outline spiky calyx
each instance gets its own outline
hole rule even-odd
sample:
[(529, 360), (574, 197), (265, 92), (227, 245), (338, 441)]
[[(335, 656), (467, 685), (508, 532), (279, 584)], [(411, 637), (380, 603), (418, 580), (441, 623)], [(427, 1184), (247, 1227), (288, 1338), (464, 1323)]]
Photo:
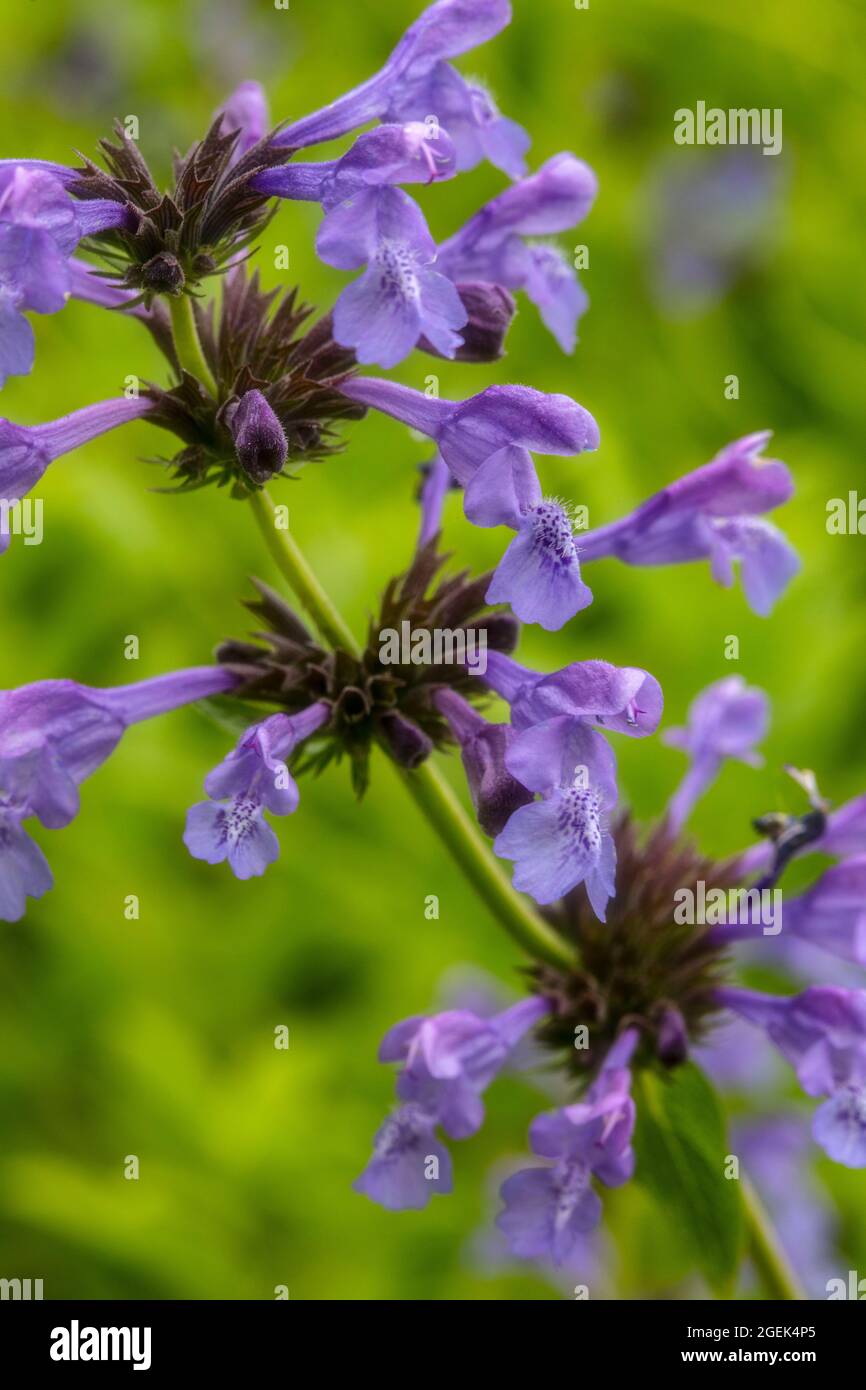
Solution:
[[(673, 1066), (684, 1060), (689, 1045), (702, 1041), (718, 1013), (712, 993), (726, 976), (726, 953), (710, 939), (708, 927), (675, 922), (676, 891), (696, 888), (702, 880), (706, 891), (736, 887), (742, 881), (735, 861), (719, 863), (700, 856), (690, 844), (673, 835), (663, 821), (643, 839), (628, 813), (612, 827), (617, 853), (616, 894), (608, 903), (606, 923), (597, 920), (582, 884), (543, 914), (579, 949), (581, 967), (569, 974), (544, 965), (531, 971), (536, 988), (554, 1001), (554, 1012), (538, 1031), (541, 1041), (554, 1049), (572, 1077), (584, 1081), (594, 1076), (605, 1053), (623, 1027), (636, 1026), (641, 1034), (635, 1065)], [(590, 1045), (583, 1048), (577, 1029), (586, 1028)]]
[(520, 628), (510, 614), (487, 610), (483, 599), (491, 576), (470, 579), (465, 572), (434, 582), (447, 557), (438, 553), (436, 537), (416, 555), (410, 570), (387, 585), (378, 618), (371, 622), (366, 647), (358, 658), (344, 650), (324, 650), (285, 601), (258, 581), (259, 598), (245, 605), (266, 625), (248, 641), (228, 641), (217, 650), (217, 659), (241, 679), (236, 696), (294, 713), (321, 699), (331, 706), (331, 720), (305, 748), (301, 767), (319, 770), (335, 759), (349, 758), (355, 790), (360, 796), (368, 784), (370, 753), (377, 743), (403, 767), (417, 766), (434, 749), (453, 742), (448, 724), (432, 703), (435, 692), (447, 685), (474, 701), (488, 698), (482, 684), (459, 664), (391, 664), (383, 660), (380, 633), (408, 622), (413, 633), (441, 631), (485, 633), (486, 648), (510, 653), (516, 645)]
[(105, 138), (99, 142), (105, 170), (86, 157), (69, 192), (81, 200), (106, 199), (124, 204), (131, 215), (129, 228), (111, 230), (91, 239), (90, 245), (108, 265), (113, 279), (126, 288), (138, 290), (148, 305), (155, 295), (176, 296), (188, 291), (242, 255), (270, 221), (272, 200), (251, 188), (255, 175), (288, 161), (293, 151), (273, 146), (268, 136), (235, 161), (239, 131), (224, 132), (224, 117), (218, 116), (205, 136), (185, 156), (176, 158), (172, 192), (160, 192), (144, 157), (121, 123), (115, 122), (116, 143)]
[(334, 428), (337, 421), (362, 418), (366, 409), (340, 394), (339, 387), (356, 365), (353, 354), (334, 342), (328, 315), (302, 331), (314, 310), (298, 301), (297, 292), (261, 291), (257, 273), (249, 278), (241, 268), (227, 278), (218, 318), (211, 304), (204, 313), (195, 306), (196, 323), (204, 356), (218, 386), (216, 401), (196, 378), (183, 371), (179, 385), (167, 391), (151, 385), (147, 392), (156, 405), (148, 420), (176, 434), (186, 446), (168, 462), (178, 487), (186, 491), (210, 484), (240, 483), (247, 490), (263, 480), (244, 467), (231, 426), (233, 411), (250, 390), (259, 392), (281, 426), (287, 447), (281, 471), (290, 470), (292, 465), (326, 458), (343, 447)]

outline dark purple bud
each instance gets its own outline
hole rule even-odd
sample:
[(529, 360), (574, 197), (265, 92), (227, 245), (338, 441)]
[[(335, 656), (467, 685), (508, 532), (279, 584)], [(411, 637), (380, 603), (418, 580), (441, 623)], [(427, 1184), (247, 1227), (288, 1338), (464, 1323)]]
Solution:
[(513, 812), (534, 800), (533, 795), (506, 770), (504, 757), (511, 731), (507, 725), (487, 725), (462, 745), (462, 759), (467, 781), (479, 824), (486, 834), (494, 838), (502, 831)]
[[(504, 355), (504, 340), (516, 311), (515, 299), (507, 290), (497, 284), (484, 282), (468, 282), (456, 286), (468, 316), (468, 322), (459, 330), (463, 340), (462, 346), (457, 348), (454, 360), (473, 363), (487, 363), (496, 361)], [(417, 345), (420, 349), (434, 356), (441, 356), (427, 339), (422, 337)]]
[(674, 1067), (684, 1062), (688, 1054), (688, 1040), (685, 1022), (679, 1010), (671, 1005), (665, 1005), (661, 1010), (656, 1021), (656, 1049), (659, 1060), (667, 1067)]
[(253, 388), (244, 395), (231, 416), (230, 424), (238, 459), (245, 472), (254, 483), (263, 484), (283, 467), (288, 454), (288, 446), (280, 421), (261, 392)]
[(479, 824), (490, 837), (498, 835), (514, 811), (534, 800), (533, 793), (516, 780), (506, 768), (504, 758), (514, 730), (509, 726), (489, 723), (472, 708), (464, 698), (455, 691), (443, 689), (434, 696), (434, 703), (447, 720), (452, 733), (459, 744), (468, 786)]
[(177, 258), (169, 252), (160, 252), (142, 266), (140, 274), (142, 287), (152, 292), (166, 294), (176, 297), (180, 295), (185, 285), (185, 277), (183, 269)]
[(413, 722), (397, 712), (388, 712), (379, 718), (379, 727), (390, 752), (395, 760), (400, 766), (410, 769), (418, 767), (432, 753), (433, 745), (431, 739)]
[(486, 630), (486, 641), (488, 649), (508, 654), (514, 651), (517, 647), (521, 631), (521, 623), (510, 613), (499, 613), (485, 617), (483, 630)]

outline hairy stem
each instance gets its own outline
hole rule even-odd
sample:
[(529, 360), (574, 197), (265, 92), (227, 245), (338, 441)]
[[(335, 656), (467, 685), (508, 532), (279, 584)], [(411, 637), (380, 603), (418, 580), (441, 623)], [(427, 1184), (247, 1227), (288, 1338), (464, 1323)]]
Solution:
[[(534, 958), (565, 968), (573, 968), (576, 959), (566, 942), (533, 912), (526, 901), (514, 890), (441, 772), (428, 760), (414, 771), (400, 770), (401, 779), (417, 805), (499, 923)], [(275, 504), (264, 489), (252, 495), (250, 505), (273, 559), (324, 638), (357, 656), (361, 650), (346, 623), (318, 581), (289, 531), (275, 527)]]
[(741, 1177), (741, 1187), (749, 1245), (749, 1252), (768, 1296), (773, 1299), (792, 1301), (803, 1301), (805, 1296), (781, 1246), (775, 1229), (755, 1189), (746, 1177)]
[(204, 356), (199, 338), (194, 315), (192, 299), (187, 295), (168, 298), (175, 349), (178, 360), (181, 366), (200, 381), (216, 400), (218, 394), (217, 384)]

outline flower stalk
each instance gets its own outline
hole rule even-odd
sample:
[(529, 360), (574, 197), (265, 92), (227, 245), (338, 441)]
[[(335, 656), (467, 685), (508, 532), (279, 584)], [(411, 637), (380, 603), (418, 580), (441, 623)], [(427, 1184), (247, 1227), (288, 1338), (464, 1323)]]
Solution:
[(790, 1265), (768, 1214), (755, 1189), (747, 1177), (742, 1176), (741, 1187), (748, 1241), (748, 1249), (758, 1274), (769, 1298), (787, 1301), (804, 1301), (805, 1295)]
[(168, 297), (173, 337), (177, 358), (180, 365), (203, 384), (216, 400), (218, 393), (217, 384), (203, 353), (195, 321), (192, 298), (185, 294), (178, 297)]

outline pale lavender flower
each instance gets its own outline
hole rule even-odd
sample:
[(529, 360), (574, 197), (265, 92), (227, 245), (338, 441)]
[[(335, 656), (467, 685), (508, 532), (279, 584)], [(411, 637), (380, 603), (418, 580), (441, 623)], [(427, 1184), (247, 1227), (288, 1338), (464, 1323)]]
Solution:
[(464, 509), (469, 520), (480, 526), (506, 525), (519, 532), (496, 572), (487, 596), (490, 603), (509, 599), (517, 616), (555, 629), (586, 604), (591, 596), (581, 579), (569, 521), (559, 504), (544, 501), (529, 451), (568, 456), (598, 447), (598, 426), (588, 411), (567, 396), (546, 394), (520, 386), (491, 387), (463, 402), (429, 398), (395, 382), (355, 377), (340, 387), (344, 395), (387, 413), (433, 438), (454, 477), (465, 488)]
[(582, 535), (580, 551), (582, 563), (612, 555), (633, 566), (671, 564), (709, 558), (714, 580), (727, 588), (733, 584), (735, 563), (739, 563), (745, 595), (752, 610), (766, 617), (801, 565), (788, 540), (761, 515), (789, 500), (794, 486), (785, 464), (759, 456), (771, 435), (767, 431), (744, 437), (725, 447), (712, 462), (676, 480), (623, 519)]
[[(379, 1048), (379, 1061), (404, 1063), (397, 1079), (397, 1094), (402, 1105), (378, 1133), (372, 1160), (353, 1186), (389, 1209), (424, 1206), (431, 1192), (451, 1189), (450, 1159), (433, 1135), (439, 1124), (451, 1138), (462, 1139), (476, 1133), (482, 1124), (484, 1112), (481, 1094), (501, 1070), (528, 1030), (548, 1012), (548, 1001), (535, 995), (485, 1019), (467, 1011), (450, 1011), (429, 1017), (415, 1016), (396, 1025), (386, 1034)], [(429, 1169), (430, 1158), (439, 1160)]]
[(482, 209), (458, 232), (439, 246), (438, 268), (453, 280), (491, 280), (512, 290), (523, 289), (540, 310), (544, 321), (564, 351), (572, 352), (576, 343), (576, 321), (589, 302), (571, 265), (555, 245), (529, 242), (529, 237), (545, 237), (571, 228), (587, 215), (597, 192), (597, 179), (589, 167), (570, 153), (561, 153), (548, 160), (536, 173), (513, 185)]
[[(277, 143), (297, 149), (331, 140), (373, 120), (396, 121), (422, 119), (437, 112), (428, 105), (437, 81), (446, 82), (447, 60), (482, 44), (502, 30), (512, 19), (509, 0), (437, 0), (410, 26), (382, 68), (373, 77), (319, 111), (286, 126), (276, 135)], [(448, 68), (451, 110), (458, 104), (453, 92), (454, 84), (464, 82), (459, 74)], [(502, 131), (512, 160), (516, 152), (516, 139)], [(471, 88), (460, 105), (465, 113), (471, 113)], [(480, 112), (480, 125), (490, 125), (490, 113)]]
[(226, 860), (238, 880), (260, 875), (278, 858), (279, 844), (274, 833), (262, 817), (265, 810), (275, 815), (291, 815), (297, 808), (301, 796), (285, 761), (293, 751), (327, 722), (332, 712), (327, 702), (319, 701), (296, 715), (275, 714), (249, 727), (234, 750), (204, 780), (209, 799), (190, 808), (183, 840), (192, 856), (213, 865)]
[(269, 127), (268, 104), (263, 88), (257, 81), (249, 80), (240, 83), (220, 109), (225, 130), (238, 133), (238, 139), (232, 154), (232, 162), (236, 163), (266, 136)]
[(687, 727), (667, 730), (663, 736), (665, 742), (686, 752), (690, 759), (690, 767), (669, 804), (668, 815), (674, 829), (681, 828), (696, 803), (716, 777), (724, 761), (732, 758), (758, 768), (764, 761), (754, 748), (765, 737), (769, 718), (769, 703), (763, 691), (746, 685), (741, 676), (730, 676), (719, 680), (702, 691), (690, 707)]
[(51, 314), (63, 308), (71, 293), (69, 260), (82, 237), (125, 224), (129, 215), (122, 204), (108, 200), (74, 201), (55, 172), (57, 166), (34, 167), (35, 161), (12, 162), (0, 162), (0, 387), (10, 375), (25, 375), (32, 369), (34, 356), (33, 331), (23, 311)]
[(0, 917), (16, 921), (23, 915), (27, 896), (40, 897), (53, 881), (43, 856), (23, 829), (21, 822), (35, 815), (47, 829), (63, 828), (79, 813), (79, 785), (109, 757), (128, 726), (178, 707), (232, 689), (237, 680), (227, 669), (214, 666), (184, 670), (120, 687), (102, 689), (80, 685), (70, 680), (45, 681), (0, 693), (0, 851)]
[[(86, 407), (48, 423), (30, 427), (18, 425), (0, 418), (0, 497), (7, 501), (14, 501), (25, 497), (39, 481), (50, 463), (104, 433), (145, 414), (153, 407), (146, 397), (113, 399)], [(0, 553), (9, 545), (9, 534), (0, 527)]]
[(373, 1154), (367, 1166), (352, 1184), (354, 1190), (367, 1196), (379, 1205), (389, 1210), (411, 1210), (425, 1208), (431, 1196), (451, 1193), (453, 1185), (451, 1156), (447, 1148), (435, 1135), (436, 1117), (429, 1115), (420, 1105), (406, 1104), (395, 1110), (384, 1122), (375, 1137)]
[(635, 1106), (630, 1094), (631, 1076), (628, 1064), (639, 1036), (632, 1028), (623, 1033), (610, 1050), (599, 1075), (582, 1102), (536, 1117), (530, 1128), (530, 1143), (535, 1154), (555, 1161), (552, 1166), (527, 1168), (508, 1178), (500, 1190), (505, 1206), (496, 1221), (514, 1254), (524, 1258), (549, 1260), (558, 1266), (569, 1260), (580, 1246), (583, 1237), (599, 1223), (602, 1204), (591, 1183), (594, 1176), (607, 1187), (620, 1186), (632, 1177), (635, 1159), (631, 1144), (635, 1119)]
[(608, 819), (617, 799), (615, 755), (606, 740), (581, 720), (558, 716), (518, 733), (505, 755), (505, 766), (519, 782), (533, 792), (542, 792), (542, 798), (515, 810), (493, 844), (497, 856), (515, 861), (513, 886), (528, 893), (541, 905), (555, 902), (582, 881), (595, 913), (604, 922), (606, 903), (615, 891), (616, 854)]
[(811, 1096), (829, 1096), (816, 1112), (813, 1121), (813, 1136), (833, 1160), (853, 1168), (866, 1167), (866, 991), (829, 986), (812, 986), (794, 997), (780, 997), (734, 987), (720, 987), (716, 992), (717, 1002), (763, 1030), (793, 1067), (804, 1091)]

